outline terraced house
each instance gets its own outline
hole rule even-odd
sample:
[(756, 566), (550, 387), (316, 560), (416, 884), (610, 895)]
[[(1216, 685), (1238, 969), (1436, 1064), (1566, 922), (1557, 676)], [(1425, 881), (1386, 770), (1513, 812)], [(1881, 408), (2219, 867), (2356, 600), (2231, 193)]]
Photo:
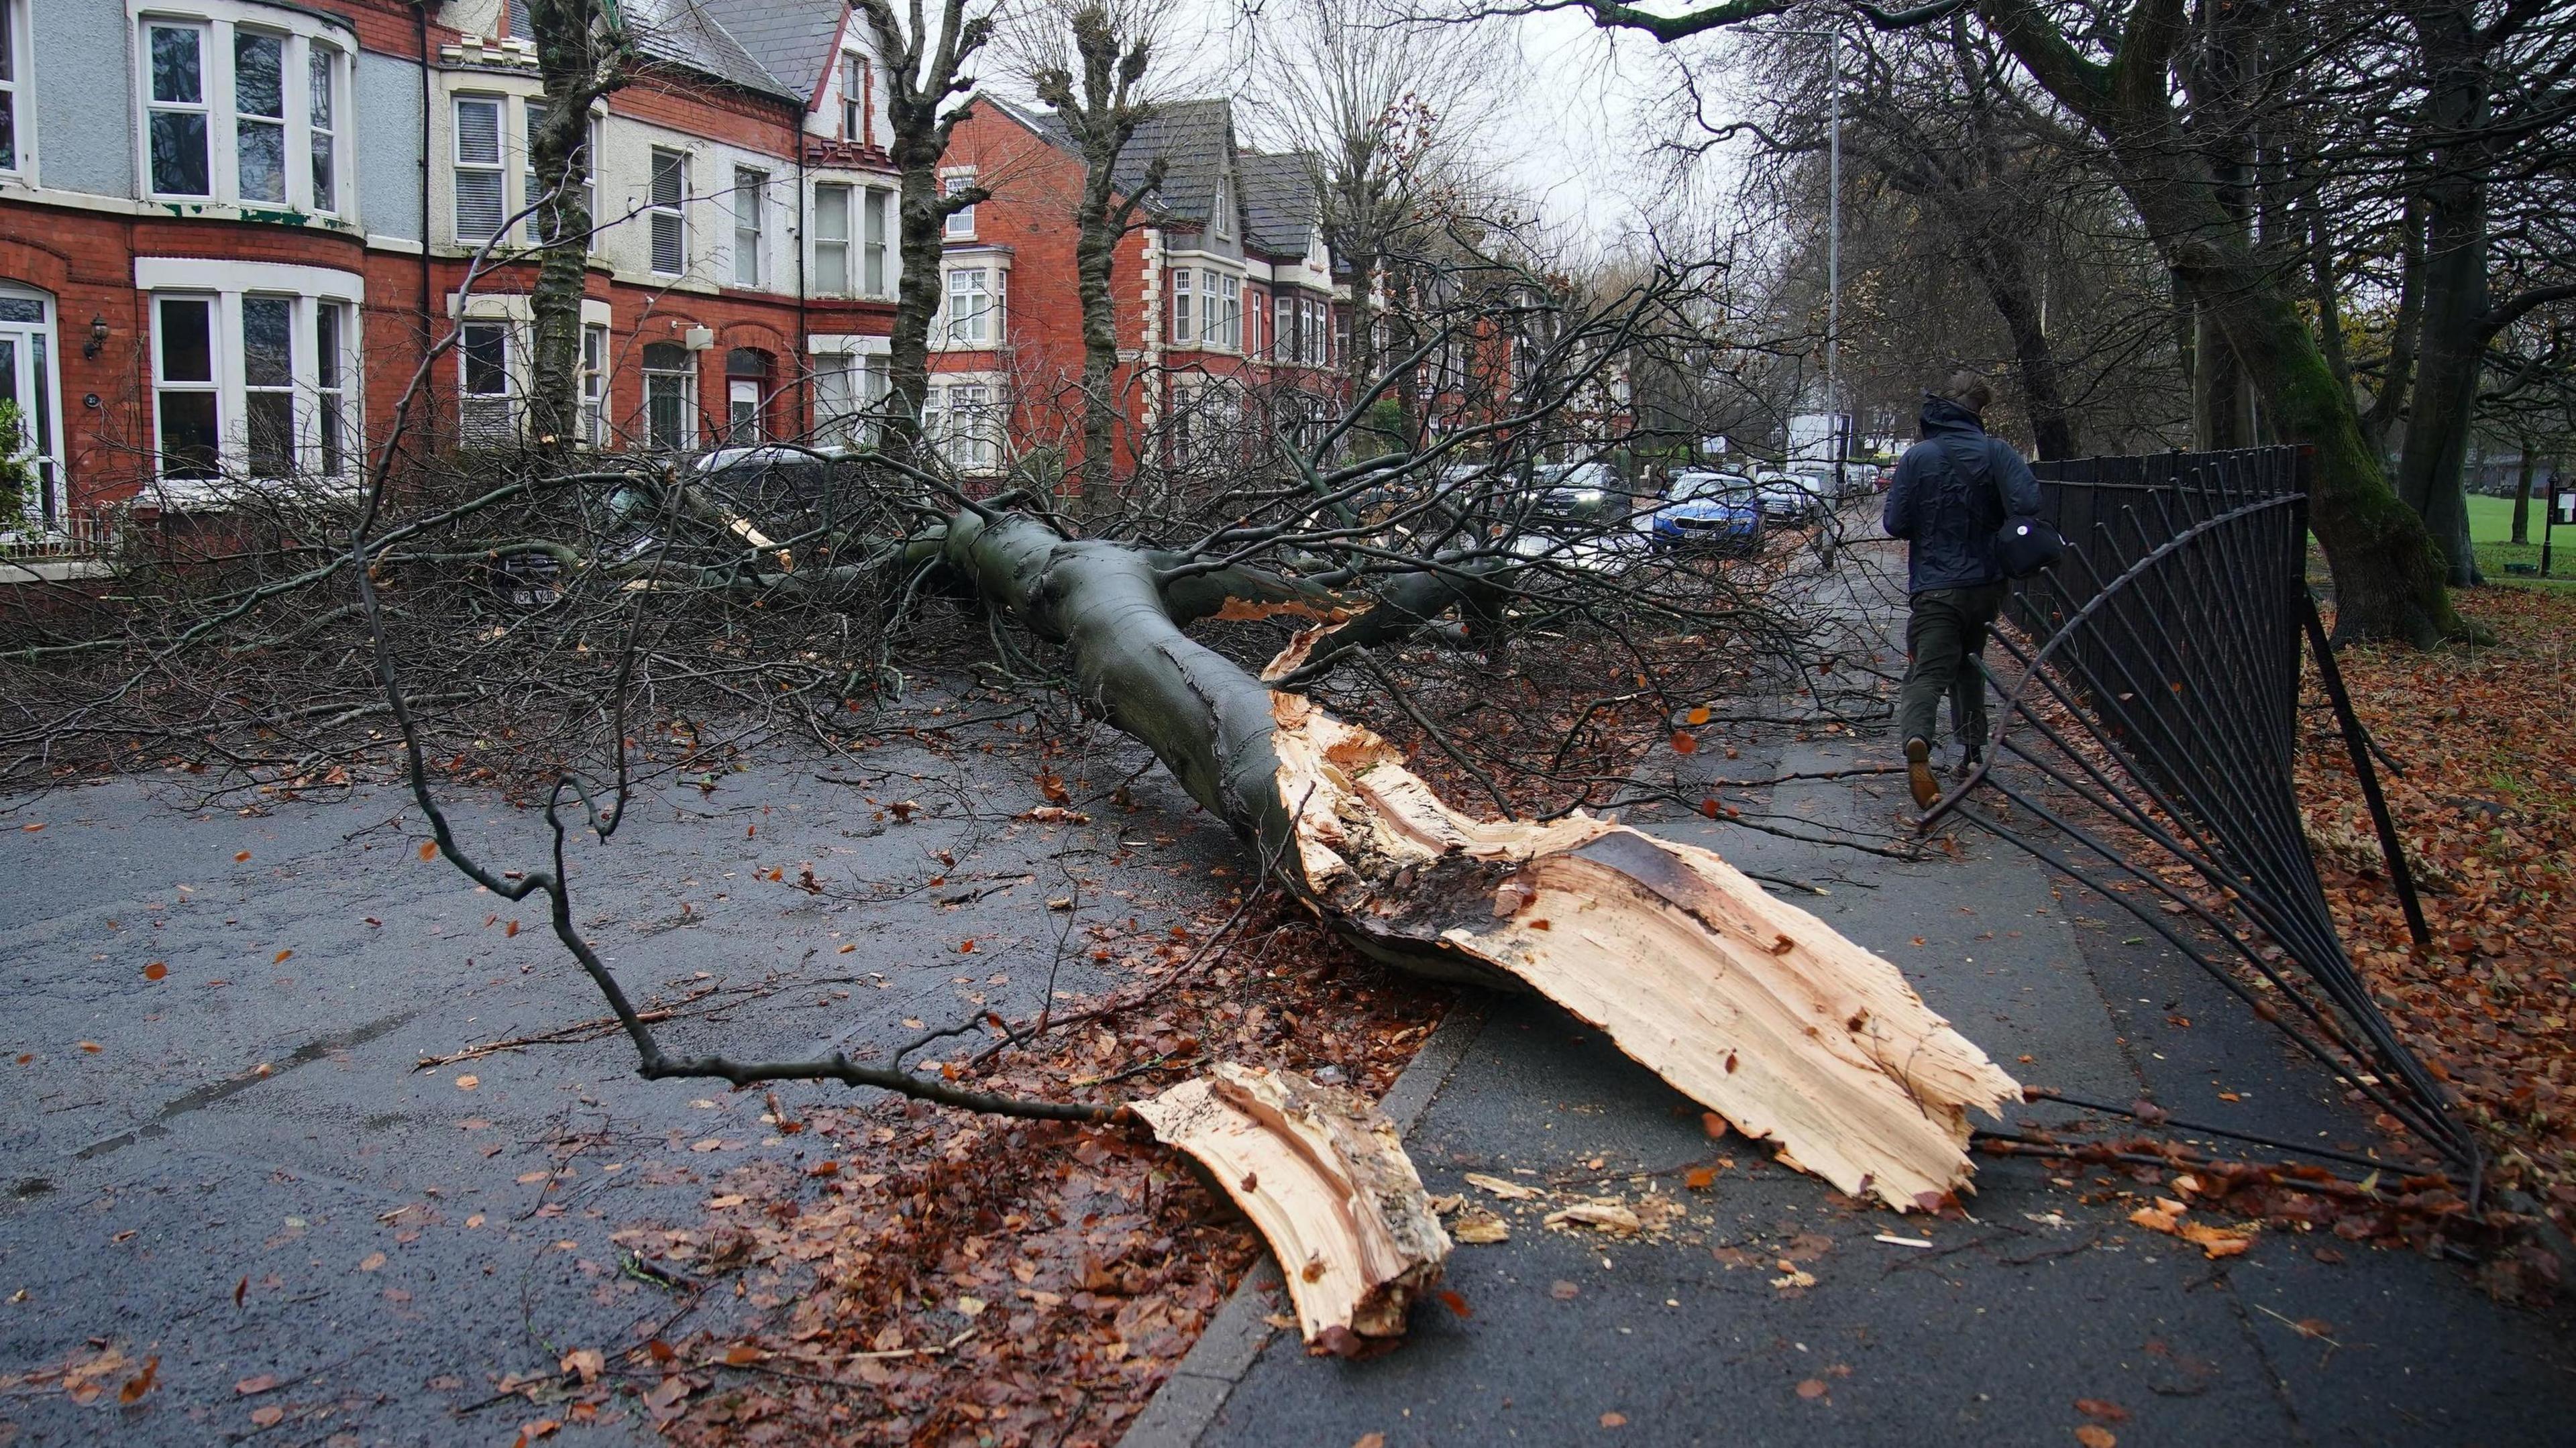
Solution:
[[(1253, 152), (1238, 144), (1231, 101), (1207, 99), (1163, 103), (1123, 150), (1114, 177), (1121, 198), (1135, 194), (1161, 168), (1113, 258), (1110, 288), (1121, 363), (1113, 382), (1121, 420), (1113, 471), (1125, 474), (1141, 449), (1169, 463), (1179, 455), (1223, 452), (1253, 428), (1303, 428), (1339, 406), (1348, 337), (1347, 281), (1326, 244), (1307, 158)], [(1083, 348), (1075, 263), (1076, 209), (1084, 174), (1079, 150), (1050, 111), (985, 94), (952, 138), (943, 168), (945, 185), (982, 184), (993, 197), (951, 217), (943, 258), (943, 310), (933, 329), (932, 383), (923, 420), (952, 465), (968, 472), (1000, 468), (1012, 452), (1054, 447), (1077, 461)]]
[[(404, 434), (429, 448), (506, 442), (524, 427), (533, 262), (528, 135), (543, 108), (524, 0), (0, 0), (0, 396), (19, 418), (14, 449), (34, 476), (22, 518), (0, 521), (22, 550), (51, 540), (71, 546), (108, 510), (144, 520), (221, 509), (230, 490), (289, 482), (352, 485), (431, 343), (452, 337)], [(591, 119), (592, 211), (582, 364), (586, 444), (684, 448), (830, 427), (880, 394), (899, 266), (880, 74), (868, 37), (840, 0), (622, 0), (647, 62)], [(500, 263), (460, 294), (478, 251)]]

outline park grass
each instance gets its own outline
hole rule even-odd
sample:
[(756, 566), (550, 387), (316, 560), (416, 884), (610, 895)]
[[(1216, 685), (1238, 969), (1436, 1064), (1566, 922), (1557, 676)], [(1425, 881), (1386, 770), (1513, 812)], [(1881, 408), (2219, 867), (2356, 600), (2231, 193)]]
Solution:
[[(2539, 564), (2545, 518), (2546, 498), (2537, 494), (2532, 499), (2528, 521), (2529, 543), (2517, 545), (2510, 542), (2513, 499), (2473, 494), (2466, 498), (2470, 532), (2482, 574), (2489, 583), (2537, 584), (2542, 581), (2529, 574), (2508, 573), (2507, 563)], [(2552, 547), (2550, 586), (2564, 588), (2576, 583), (2576, 528), (2561, 527)]]

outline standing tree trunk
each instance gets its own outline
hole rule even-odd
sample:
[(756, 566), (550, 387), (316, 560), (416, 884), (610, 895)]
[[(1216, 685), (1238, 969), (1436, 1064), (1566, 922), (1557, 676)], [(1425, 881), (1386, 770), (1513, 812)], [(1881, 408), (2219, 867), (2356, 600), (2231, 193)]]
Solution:
[(587, 151), (591, 109), (600, 99), (625, 85), (628, 50), (624, 35), (610, 28), (600, 0), (529, 0), (545, 102), (544, 119), (529, 139), (531, 168), (538, 191), (534, 221), (540, 242), (538, 278), (530, 298), (534, 357), (528, 403), (528, 436), (541, 451), (561, 452), (582, 439), (580, 407), (581, 305), (586, 289), (590, 237), (595, 223), (588, 200), (592, 159)]
[(974, 82), (962, 69), (992, 36), (989, 16), (964, 17), (965, 0), (943, 0), (935, 46), (927, 43), (920, 4), (915, 0), (908, 29), (889, 0), (855, 0), (855, 6), (866, 18), (886, 72), (886, 107), (893, 142), (889, 152), (900, 174), (898, 227), (900, 268), (896, 313), (889, 343), (889, 405), (883, 446), (898, 457), (910, 458), (918, 447), (928, 383), (930, 330), (941, 301), (945, 225), (948, 217), (989, 197), (989, 189), (975, 183), (944, 194), (938, 170), (954, 128), (971, 113), (971, 100), (949, 108), (950, 97), (971, 93)]
[(1115, 187), (1115, 168), (1136, 130), (1155, 113), (1152, 104), (1135, 94), (1150, 61), (1150, 41), (1140, 37), (1130, 42), (1106, 4), (1083, 5), (1069, 19), (1082, 83), (1077, 97), (1072, 76), (1064, 67), (1045, 68), (1035, 77), (1038, 96), (1057, 112), (1083, 156), (1086, 177), (1077, 208), (1076, 278), (1084, 349), (1080, 481), (1086, 509), (1099, 509), (1110, 495), (1115, 481), (1115, 425), (1121, 413), (1117, 391), (1118, 345), (1112, 276), (1116, 247), (1132, 227), (1136, 212), (1161, 183), (1165, 161), (1157, 156), (1133, 194), (1120, 198)]
[(2423, 188), (2425, 241), (2421, 262), (2422, 313), (2416, 382), (2397, 479), (2398, 495), (2421, 516), (2446, 557), (2448, 582), (2459, 587), (2480, 581), (2467, 534), (2462, 474), (2487, 342), (2488, 282), (2486, 142), (2491, 80), (2474, 13), (2460, 3), (2409, 6), (2427, 82), (2421, 135), (2427, 137), (2429, 174)]
[(2049, 92), (2085, 119), (2104, 138), (2121, 185), (2187, 293), (2256, 387), (2277, 437), (2315, 449), (2311, 521), (2333, 571), (2339, 635), (2351, 638), (2396, 638), (2423, 645), (2478, 632), (2455, 612), (2446, 590), (2444, 562), (2420, 518), (2392, 489), (2382, 460), (2365, 436), (2353, 400), (2338, 382), (2275, 268), (2245, 244), (2204, 156), (2195, 151), (2173, 107), (2165, 76), (2185, 19), (2181, 0), (2132, 0), (2113, 60), (2096, 62), (2080, 52), (2032, 0), (1977, 0), (1983, 19)]
[(2534, 460), (2530, 441), (2527, 437), (2519, 441), (2520, 454), (2517, 487), (2511, 519), (2510, 541), (2517, 545), (2528, 544), (2528, 515), (2533, 492), (2534, 474)]

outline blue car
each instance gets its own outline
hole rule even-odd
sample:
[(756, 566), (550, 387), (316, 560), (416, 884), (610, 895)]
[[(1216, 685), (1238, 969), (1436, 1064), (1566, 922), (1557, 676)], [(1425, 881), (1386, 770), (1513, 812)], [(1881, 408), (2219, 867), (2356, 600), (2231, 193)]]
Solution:
[(1753, 481), (1737, 474), (1693, 470), (1674, 473), (1663, 501), (1638, 515), (1650, 530), (1649, 537), (1658, 547), (1704, 549), (1749, 554), (1760, 549), (1764, 522)]

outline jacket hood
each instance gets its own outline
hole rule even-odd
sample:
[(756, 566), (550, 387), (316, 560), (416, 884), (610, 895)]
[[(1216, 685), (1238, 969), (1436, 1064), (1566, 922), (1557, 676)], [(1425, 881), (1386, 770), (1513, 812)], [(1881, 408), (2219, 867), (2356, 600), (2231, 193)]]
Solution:
[(1939, 433), (1985, 435), (1980, 416), (1956, 401), (1926, 392), (1920, 414), (1920, 433), (1926, 437)]

